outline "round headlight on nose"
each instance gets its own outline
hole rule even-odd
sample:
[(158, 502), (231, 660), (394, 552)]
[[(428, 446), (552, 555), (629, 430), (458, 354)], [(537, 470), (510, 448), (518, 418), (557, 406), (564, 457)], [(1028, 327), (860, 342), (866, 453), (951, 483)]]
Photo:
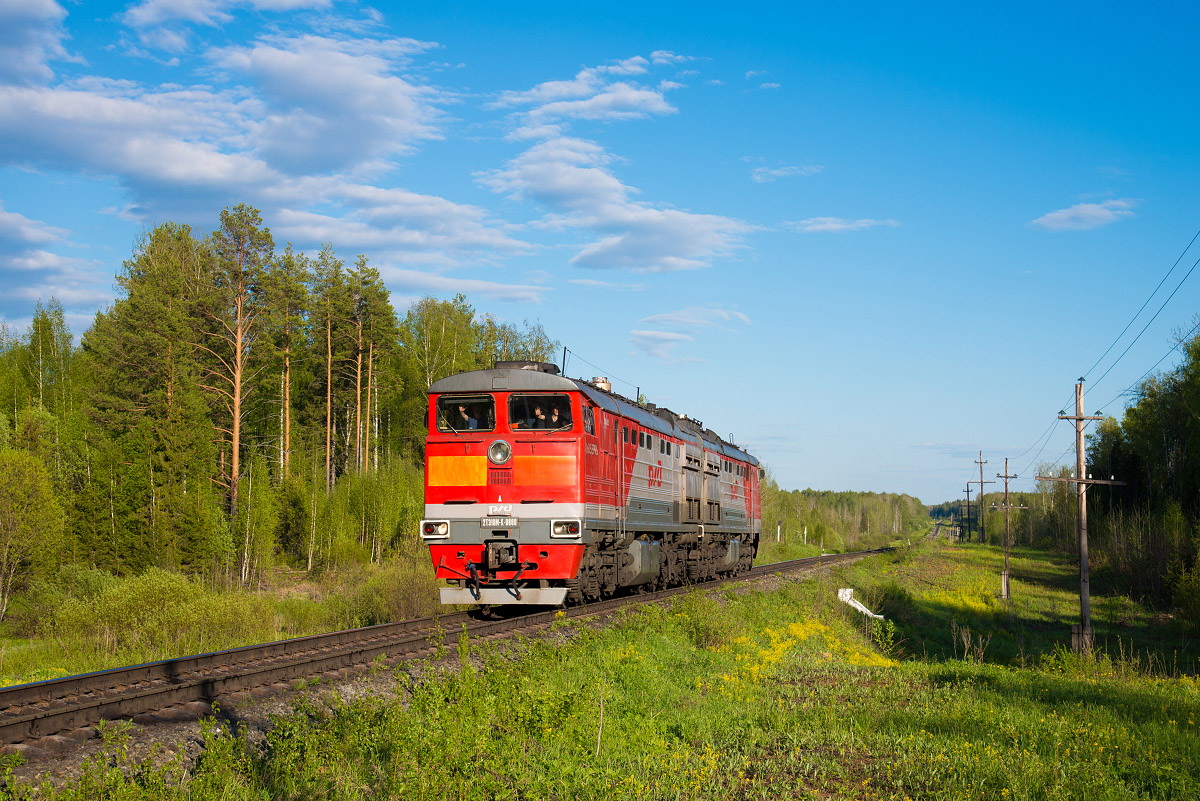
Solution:
[(493, 464), (500, 465), (507, 463), (510, 459), (512, 455), (512, 450), (510, 444), (503, 440), (497, 440), (489, 446), (487, 454), (489, 459)]

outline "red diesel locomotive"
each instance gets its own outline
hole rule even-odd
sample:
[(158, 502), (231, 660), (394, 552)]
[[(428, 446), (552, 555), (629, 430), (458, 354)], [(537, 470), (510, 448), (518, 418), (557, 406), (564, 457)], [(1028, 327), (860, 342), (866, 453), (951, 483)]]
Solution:
[(612, 392), (607, 379), (579, 380), (562, 377), (554, 364), (498, 361), (494, 369), (466, 372), (437, 381), (429, 389), (425, 476), (425, 515), (420, 534), (428, 544), (437, 577), (449, 581), (440, 591), (442, 603), (559, 605), (597, 599), (627, 587), (654, 589), (735, 574), (751, 566), (761, 533), (758, 461), (690, 418), (650, 405), (641, 406)]

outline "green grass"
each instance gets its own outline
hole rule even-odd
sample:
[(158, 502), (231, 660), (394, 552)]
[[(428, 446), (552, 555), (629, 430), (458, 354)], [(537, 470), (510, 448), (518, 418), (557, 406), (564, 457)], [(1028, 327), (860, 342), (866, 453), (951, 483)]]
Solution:
[(312, 581), (256, 591), (218, 588), (183, 575), (154, 568), (136, 577), (117, 577), (101, 571), (75, 567), (64, 569), (54, 581), (41, 584), (17, 606), (18, 620), (5, 621), (5, 636), (0, 636), (0, 687), (222, 649), (433, 614), (436, 610), (435, 584), (426, 552), (389, 559), (382, 564), (358, 566)]
[[(628, 613), (614, 626), (599, 631), (564, 619), (554, 627), (570, 641), (526, 641), (518, 654), (459, 641), (459, 672), (424, 671), (417, 682), (397, 673), (396, 696), (320, 704), (304, 701), (279, 720), (262, 748), (250, 748), (216, 724), (209, 726), (205, 756), (184, 778), (182, 767), (136, 771), (120, 758), (120, 734), (80, 784), (41, 797), (203, 798), (608, 799), (946, 798), (1057, 799), (1194, 798), (1200, 796), (1200, 683), (1170, 658), (1077, 657), (1063, 651), (1061, 625), (1070, 618), (1069, 564), (1024, 552), (1011, 608), (987, 599), (996, 555), (984, 548), (923, 545), (768, 592), (693, 594), (670, 604)], [(1159, 631), (1148, 612), (1124, 601), (1111, 605), (1111, 624), (1125, 631), (1124, 613), (1146, 622), (1130, 636), (1150, 652), (1184, 633)], [(864, 599), (901, 611), (889, 626), (870, 626), (836, 599), (837, 588), (850, 586)], [(965, 627), (990, 643), (964, 651), (959, 632)], [(999, 647), (1022, 630), (1023, 648)]]

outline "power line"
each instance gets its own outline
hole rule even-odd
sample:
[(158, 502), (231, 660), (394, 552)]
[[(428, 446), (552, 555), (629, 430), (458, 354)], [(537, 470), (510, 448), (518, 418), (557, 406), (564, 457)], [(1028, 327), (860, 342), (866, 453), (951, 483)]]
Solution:
[[(621, 378), (611, 373), (607, 373), (604, 368), (598, 366), (583, 358), (577, 353), (566, 348), (563, 348), (567, 353), (577, 358), (581, 361), (599, 371), (606, 374), (608, 378), (617, 380), (631, 387), (637, 388), (638, 385)], [(566, 360), (564, 356), (564, 375), (565, 373), (565, 364)]]
[(1084, 375), (1084, 381), (1112, 350), (1144, 310), (1154, 296), (1177, 267), (1186, 253), (1200, 236), (1200, 228), (1194, 236), (1149, 296), (1122, 331)]
[(1112, 399), (1099, 408), (1103, 410), (1117, 400), (1123, 397), (1135, 387), (1139, 385), (1164, 361), (1173, 353), (1179, 350), (1180, 348), (1191, 335), (1200, 330), (1200, 322), (1199, 322), (1180, 338), (1180, 341), (1173, 346), (1153, 365), (1148, 370), (1143, 373), (1141, 377), (1125, 388)]
[(1019, 471), (1021, 473), (1026, 473), (1030, 467), (1037, 463), (1037, 461), (1046, 446), (1052, 437), (1052, 431), (1061, 421), (1056, 417), (1049, 430), (1043, 436), (1045, 440), (1032, 460)]
[(1097, 380), (1093, 383), (1093, 387), (1101, 382), (1121, 360), (1144, 333), (1182, 286), (1183, 284), (1200, 263), (1200, 258), (1198, 258), (1176, 287), (1130, 344), (1126, 348), (1122, 353)]
[[(1082, 377), (1085, 381), (1090, 374), (1103, 360), (1113, 349), (1133, 324), (1166, 281), (1179, 265), (1183, 258), (1200, 237), (1200, 229), (1198, 229), (1188, 244), (1182, 251), (1170, 268), (1147, 298), (1122, 331), (1104, 352)], [(1113, 368), (1124, 356), (1150, 325), (1194, 270), (1197, 264), (1193, 264), (1193, 266), (1176, 287), (1171, 294), (1155, 313), (1155, 314), (1138, 335), (1122, 353), (1118, 358), (1093, 385), (1098, 384)], [(1144, 377), (1171, 354), (1169, 353), (1161, 359), (1152, 367), (1135, 384), (1140, 382)], [(1021, 454), (1015, 458), (1019, 458), (1036, 446), (1041, 437), (1040, 437)], [(1128, 391), (1129, 386), (1115, 398), (1104, 406), (1109, 405)], [(1062, 404), (1062, 408), (1066, 408), (1072, 399), (1070, 398)], [(1193, 332), (1197, 329), (1193, 327)], [(1042, 436), (1046, 436), (1044, 432)], [(1053, 427), (1054, 423), (1050, 425)], [(1025, 467), (1028, 469), (1029, 465)]]

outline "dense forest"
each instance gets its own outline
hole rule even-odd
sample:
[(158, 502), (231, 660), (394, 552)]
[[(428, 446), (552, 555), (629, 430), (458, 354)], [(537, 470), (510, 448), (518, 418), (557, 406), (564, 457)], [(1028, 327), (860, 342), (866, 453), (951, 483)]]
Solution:
[(404, 537), (414, 538), (421, 511), (420, 453), (426, 388), (437, 378), (504, 359), (550, 359), (557, 347), (537, 323), (515, 326), (478, 312), (460, 295), (449, 301), (425, 297), (398, 318), (379, 273), (361, 254), (348, 266), (329, 244), (314, 259), (276, 244), (255, 209), (240, 205), (221, 213), (218, 228), (202, 238), (186, 226), (166, 222), (145, 234), (115, 279), (119, 297), (96, 317), (77, 345), (55, 300), (38, 304), (27, 332), (0, 331), (0, 619), (14, 587), (26, 579), (72, 563), (128, 576), (155, 567), (202, 576), (223, 584), (253, 585), (266, 567), (281, 561), (313, 571), (349, 562), (379, 561)]
[[(322, 578), (330, 595), (400, 584), (423, 601), (364, 600), (364, 609), (328, 614), (328, 625), (350, 625), (429, 610), (432, 578), (415, 533), (423, 510), (421, 463), (426, 389), (441, 376), (492, 365), (495, 359), (552, 360), (559, 347), (536, 322), (516, 326), (476, 310), (461, 294), (450, 301), (424, 297), (398, 316), (380, 274), (362, 254), (347, 264), (329, 243), (313, 258), (274, 241), (257, 210), (242, 205), (222, 211), (217, 228), (203, 237), (185, 225), (165, 223), (144, 234), (115, 278), (117, 297), (76, 340), (57, 301), (39, 303), (25, 332), (0, 327), (0, 620), (4, 620), (15, 590), (30, 605), (21, 632), (64, 631), (65, 597), (80, 601), (71, 630), (84, 630), (110, 606), (145, 591), (167, 596), (191, 593), (170, 576), (189, 576), (216, 591), (259, 588), (274, 567)], [(764, 484), (764, 528), (771, 535), (781, 520), (785, 541), (796, 542), (807, 525), (811, 543), (832, 550), (887, 542), (915, 530), (925, 515), (919, 501), (905, 496), (780, 490), (769, 478)]]
[[(1194, 622), (1200, 622), (1200, 430), (1200, 335), (1179, 343), (1184, 358), (1174, 370), (1147, 378), (1138, 386), (1120, 421), (1112, 417), (1099, 421), (1087, 438), (1087, 469), (1090, 476), (1124, 482), (1117, 486), (1094, 486), (1088, 492), (1089, 553), (1094, 575), (1111, 580), (1133, 597), (1163, 606), (1175, 606)], [(1010, 504), (1030, 507), (1012, 513), (1011, 525), (1015, 543), (1053, 547), (1068, 552), (1078, 552), (1075, 486), (1058, 482), (1038, 482), (1036, 492), (1010, 494)], [(1002, 511), (991, 507), (1003, 505), (1003, 494), (991, 493), (984, 496), (985, 524), (988, 540), (999, 545), (1003, 541), (1004, 519)], [(1040, 465), (1037, 474), (1070, 477), (1074, 470), (1057, 465)], [(948, 503), (932, 509), (935, 516), (961, 515), (961, 504)], [(978, 533), (978, 508), (973, 500), (975, 529)]]

